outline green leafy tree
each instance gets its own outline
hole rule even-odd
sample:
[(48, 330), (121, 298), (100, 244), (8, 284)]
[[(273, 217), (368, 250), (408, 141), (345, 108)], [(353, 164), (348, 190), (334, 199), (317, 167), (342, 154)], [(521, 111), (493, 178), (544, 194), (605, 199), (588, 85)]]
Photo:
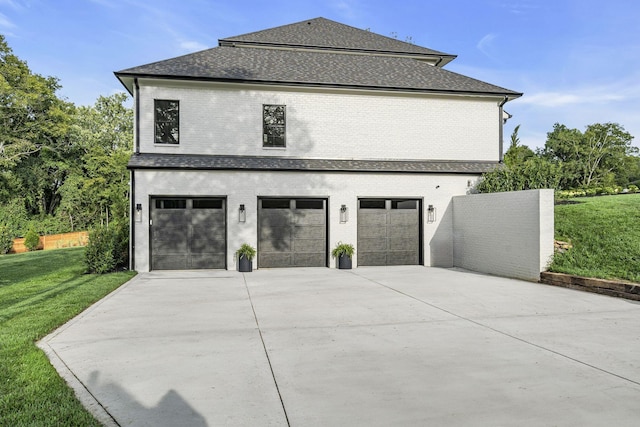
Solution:
[(518, 134), (520, 126), (521, 125), (517, 125), (511, 135), (510, 140), (510, 146), (505, 154), (504, 159), (504, 164), (510, 167), (519, 165), (524, 163), (528, 159), (532, 158), (536, 154), (528, 147), (520, 144), (520, 140)]
[(510, 146), (504, 157), (504, 164), (487, 173), (483, 174), (482, 178), (476, 187), (477, 191), (482, 193), (551, 188), (558, 190), (563, 173), (561, 164), (552, 162), (538, 156), (526, 146), (520, 144), (518, 133), (520, 127), (518, 124), (512, 133)]
[(625, 168), (629, 161), (628, 157), (632, 156), (638, 152), (637, 148), (631, 145), (633, 138), (622, 126), (616, 123), (593, 124), (588, 126), (583, 133), (576, 129), (570, 129), (563, 125), (556, 123), (552, 132), (548, 133), (546, 143), (541, 155), (549, 161), (562, 163), (565, 173), (562, 184), (562, 188), (588, 188), (597, 185), (613, 185), (626, 173)]
[(107, 97), (100, 96), (94, 106), (77, 108), (70, 139), (76, 151), (78, 161), (71, 166), (68, 176), (60, 190), (62, 197), (60, 213), (67, 218), (74, 229), (85, 228), (94, 224), (107, 224), (112, 221), (126, 220), (128, 216), (129, 173), (126, 167), (132, 151), (133, 137), (133, 110), (124, 104), (129, 100), (126, 94), (120, 93)]
[(55, 150), (60, 140), (64, 139), (68, 129), (70, 104), (62, 101), (55, 95), (60, 86), (57, 79), (53, 77), (45, 77), (32, 73), (27, 64), (16, 56), (6, 42), (4, 36), (0, 35), (0, 170), (5, 170), (14, 166), (25, 158), (37, 153), (46, 147)]
[[(73, 105), (63, 101), (56, 96), (56, 92), (60, 87), (56, 78), (43, 76), (33, 73), (26, 64), (15, 55), (0, 34), (0, 216), (4, 216), (3, 212), (14, 210), (16, 204), (23, 205), (28, 216), (35, 216), (41, 219), (54, 213), (61, 200), (59, 189), (65, 179), (69, 145), (68, 135)], [(24, 225), (20, 224), (17, 229), (24, 229)]]

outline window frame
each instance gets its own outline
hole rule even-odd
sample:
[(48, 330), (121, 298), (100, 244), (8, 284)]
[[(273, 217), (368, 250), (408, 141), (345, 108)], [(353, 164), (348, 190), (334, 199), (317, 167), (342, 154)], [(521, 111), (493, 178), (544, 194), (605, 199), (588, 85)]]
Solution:
[[(154, 99), (154, 144), (171, 145), (180, 145), (180, 101), (173, 99)], [(165, 109), (172, 103), (176, 103), (176, 110), (175, 117), (168, 120), (159, 120), (159, 103), (167, 103)], [(176, 137), (167, 138), (167, 132), (159, 132), (160, 128), (158, 123), (169, 124), (175, 122)]]
[[(286, 148), (286, 123), (287, 119), (286, 114), (286, 104), (262, 104), (262, 130), (263, 128), (262, 137), (262, 148)], [(267, 119), (270, 117), (267, 113), (270, 108), (282, 108), (282, 123), (267, 123)], [(280, 135), (273, 135), (275, 129), (281, 129)], [(276, 116), (275, 121), (279, 120)], [(273, 119), (274, 114), (270, 116)]]

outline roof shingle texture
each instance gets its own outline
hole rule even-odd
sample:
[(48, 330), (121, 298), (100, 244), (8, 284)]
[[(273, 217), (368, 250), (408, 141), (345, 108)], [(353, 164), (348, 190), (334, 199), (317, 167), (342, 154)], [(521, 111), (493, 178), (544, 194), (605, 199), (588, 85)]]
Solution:
[[(142, 77), (289, 85), (431, 92), (483, 94), (517, 97), (519, 93), (436, 67), (416, 58), (417, 54), (428, 55), (441, 53), (317, 17), (310, 26), (305, 22), (221, 40), (221, 46), (179, 57), (123, 70), (115, 74), (120, 78)], [(367, 54), (346, 53), (336, 48), (320, 51), (307, 48), (296, 49), (264, 48), (271, 43), (291, 47), (293, 42), (308, 47), (321, 43), (326, 47), (368, 50)], [(257, 47), (233, 47), (233, 41), (255, 43)], [(390, 48), (398, 55), (388, 55)]]
[(353, 160), (331, 159), (309, 159), (285, 157), (259, 156), (184, 155), (178, 154), (159, 154), (141, 153), (132, 156), (127, 167), (131, 169), (170, 169), (193, 170), (241, 170), (264, 171), (305, 171), (328, 172), (360, 172), (383, 173), (449, 173), (478, 174), (489, 171), (498, 166), (498, 162), (481, 161), (410, 160)]
[(455, 57), (455, 55), (448, 54), (380, 35), (369, 31), (356, 28), (320, 17), (274, 28), (226, 38), (219, 41), (221, 45), (236, 43), (264, 44), (275, 46), (318, 48), (378, 52), (392, 52), (418, 55)]

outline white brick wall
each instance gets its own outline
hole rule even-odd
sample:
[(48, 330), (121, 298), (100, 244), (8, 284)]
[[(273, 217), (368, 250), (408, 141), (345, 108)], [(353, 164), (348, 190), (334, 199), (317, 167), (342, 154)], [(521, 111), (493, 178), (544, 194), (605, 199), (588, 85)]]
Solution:
[(455, 266), (480, 272), (503, 276), (537, 281), (541, 271), (544, 271), (553, 254), (554, 218), (553, 190), (530, 190), (526, 191), (470, 195), (453, 197), (453, 260)]
[[(157, 87), (157, 81), (140, 80), (140, 144), (142, 152), (194, 154), (263, 155), (322, 158), (488, 160), (495, 161), (499, 156), (499, 109), (497, 105), (501, 99), (488, 97), (455, 97), (439, 95), (409, 94), (396, 94), (356, 91), (334, 91), (283, 89), (267, 90), (253, 86), (235, 86), (210, 83), (189, 83), (167, 82), (166, 86)], [(153, 99), (172, 99), (180, 101), (180, 144), (176, 146), (161, 144), (154, 145)], [(262, 104), (284, 104), (287, 108), (287, 149), (262, 149)]]
[[(154, 195), (175, 196), (227, 196), (228, 240), (227, 263), (229, 269), (235, 269), (233, 253), (244, 242), (257, 246), (257, 197), (262, 196), (309, 196), (327, 198), (330, 219), (328, 239), (330, 250), (339, 241), (357, 244), (357, 199), (363, 197), (401, 197), (422, 199), (424, 207), (424, 256), (425, 266), (453, 267), (453, 251), (451, 195), (464, 195), (468, 190), (468, 179), (475, 180), (476, 176), (464, 175), (371, 174), (339, 173), (267, 172), (193, 171), (171, 171), (139, 170), (135, 173), (135, 202), (143, 205), (143, 221), (135, 224), (135, 269), (142, 272), (149, 270), (149, 197)], [(343, 224), (339, 223), (339, 209), (344, 203), (349, 209), (349, 221)], [(429, 204), (435, 205), (437, 221), (427, 224), (426, 209)], [(246, 223), (238, 223), (238, 206), (244, 204), (247, 210)], [(357, 266), (357, 247), (354, 262)]]

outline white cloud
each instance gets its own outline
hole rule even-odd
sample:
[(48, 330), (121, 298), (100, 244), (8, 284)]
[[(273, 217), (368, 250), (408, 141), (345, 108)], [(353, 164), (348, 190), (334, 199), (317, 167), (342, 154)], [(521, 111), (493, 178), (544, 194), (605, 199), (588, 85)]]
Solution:
[(0, 5), (5, 5), (10, 7), (16, 10), (20, 9), (23, 7), (19, 3), (13, 0), (0, 0)]
[(196, 41), (182, 41), (179, 45), (181, 49), (187, 52), (193, 52), (207, 49), (210, 47), (206, 45)]
[(93, 3), (103, 6), (111, 8), (115, 8), (117, 5), (111, 0), (89, 0)]
[(476, 47), (479, 50), (484, 54), (489, 57), (491, 57), (490, 50), (492, 49), (493, 41), (497, 38), (497, 34), (490, 33), (486, 35), (477, 43)]
[(507, 9), (512, 13), (518, 15), (525, 14), (534, 9), (538, 8), (538, 5), (533, 4), (530, 0), (512, 0), (505, 2), (501, 3), (500, 6)]
[(0, 13), (0, 27), (4, 29), (16, 28), (15, 27), (17, 26), (7, 18), (4, 14)]
[(351, 19), (356, 16), (356, 9), (355, 5), (351, 4), (351, 2), (347, 0), (339, 0), (332, 3), (332, 7), (338, 12), (338, 14), (344, 18)]
[(574, 88), (561, 91), (553, 91), (529, 92), (525, 91), (525, 95), (518, 101), (522, 104), (553, 108), (558, 107), (603, 104), (615, 102), (625, 101), (637, 96), (640, 92), (640, 86), (633, 87), (625, 86), (615, 85), (591, 86), (587, 88)]

